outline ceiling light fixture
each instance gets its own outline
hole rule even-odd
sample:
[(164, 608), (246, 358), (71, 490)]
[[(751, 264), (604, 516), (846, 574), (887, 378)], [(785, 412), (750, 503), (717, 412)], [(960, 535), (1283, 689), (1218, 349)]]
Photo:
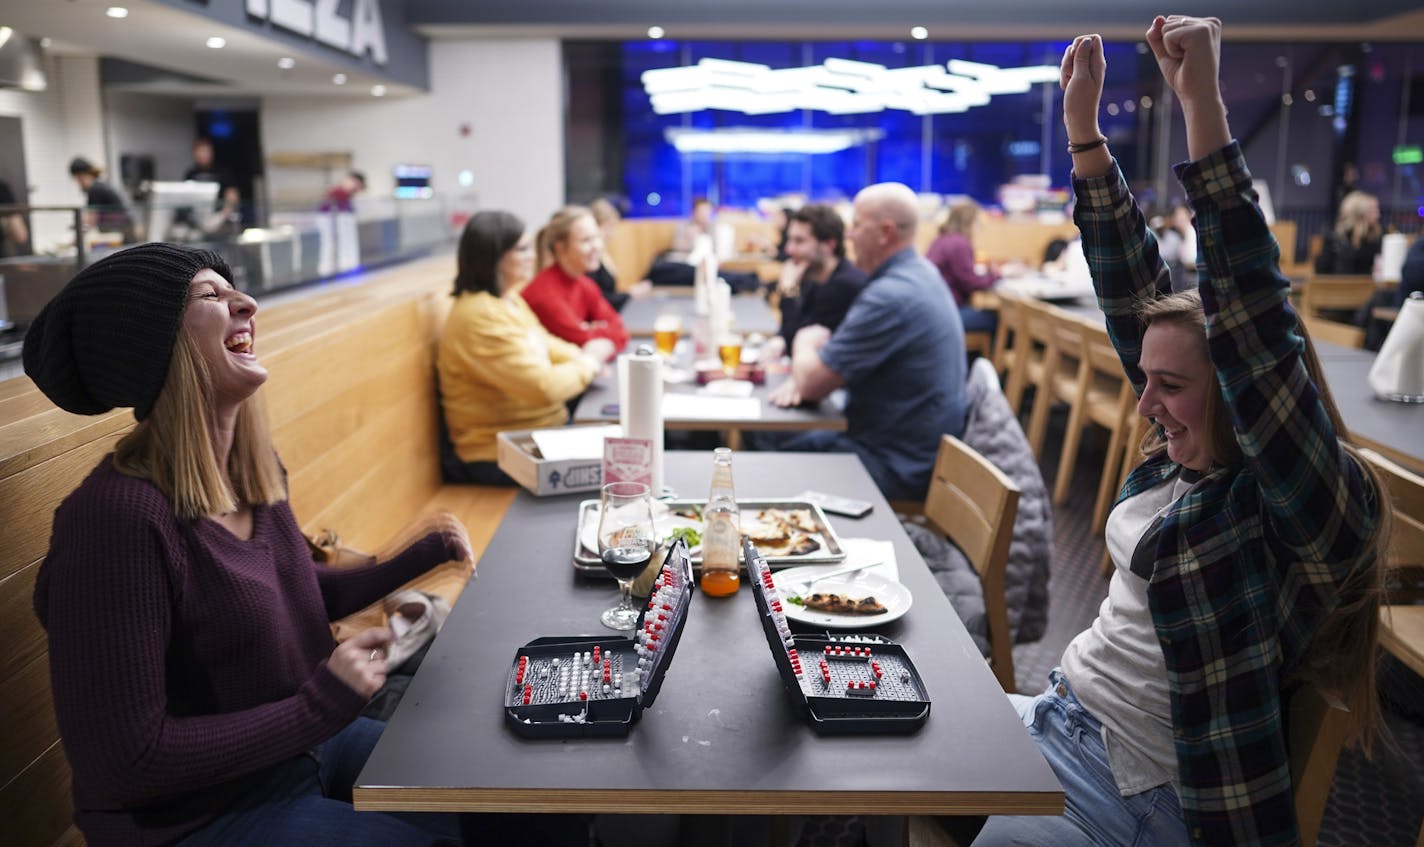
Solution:
[(820, 65), (775, 70), (761, 64), (704, 58), (695, 65), (646, 70), (640, 77), (656, 114), (673, 114), (715, 109), (752, 114), (781, 113), (805, 109), (837, 114), (856, 114), (898, 109), (921, 115), (957, 113), (989, 103), (992, 95), (1029, 92), (1034, 84), (1058, 81), (1060, 68), (1048, 65), (1011, 68), (957, 60), (937, 65), (890, 69), (880, 64), (832, 57)]
[(211, 36), (206, 41), (206, 46), (213, 49), (220, 49), (226, 46), (226, 41), (224, 38), (217, 36)]
[(347, 75), (343, 73), (336, 73), (332, 79), (333, 83), (337, 85), (344, 85), (347, 81)]
[(928, 36), (928, 31), (926, 27), (922, 26), (915, 26), (911, 28), (910, 33), (911, 37), (916, 40), (925, 40)]
[(382, 84), (376, 84), (371, 87), (371, 94), (375, 97), (382, 97), (386, 95), (387, 91), (387, 87)]
[(665, 31), (663, 27), (654, 25), (648, 28), (647, 33), (648, 38), (656, 40), (665, 37)]
[(289, 70), (295, 67), (296, 61), (291, 57), (280, 57), (277, 62), (278, 67), (283, 70)]
[(112, 6), (107, 8), (106, 13), (107, 16), (114, 19), (122, 19), (128, 17), (129, 11), (127, 8), (119, 6)]
[(727, 128), (712, 130), (680, 128), (667, 128), (664, 133), (665, 138), (681, 153), (734, 154), (803, 154), (812, 155), (834, 153), (883, 138), (884, 132), (879, 129), (849, 129), (806, 131), (790, 131), (778, 129), (744, 128)]

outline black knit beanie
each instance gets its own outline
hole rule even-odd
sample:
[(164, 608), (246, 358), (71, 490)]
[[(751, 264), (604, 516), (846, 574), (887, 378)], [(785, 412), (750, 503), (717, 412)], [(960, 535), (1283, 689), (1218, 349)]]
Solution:
[(79, 272), (42, 310), (28, 328), (23, 349), (24, 371), (57, 406), (77, 414), (100, 414), (116, 407), (133, 407), (136, 419), (143, 420), (151, 410), (165, 382), (192, 278), (201, 270), (209, 267), (231, 282), (232, 274), (226, 262), (215, 252), (162, 243), (148, 243), (112, 253)]

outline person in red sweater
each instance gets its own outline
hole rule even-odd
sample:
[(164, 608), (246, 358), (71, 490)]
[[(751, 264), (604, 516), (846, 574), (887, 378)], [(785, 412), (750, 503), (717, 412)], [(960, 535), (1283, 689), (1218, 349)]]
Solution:
[(620, 352), (627, 346), (629, 335), (617, 311), (610, 305), (589, 275), (600, 267), (602, 256), (602, 236), (594, 217), (585, 206), (568, 206), (555, 213), (538, 235), (539, 257), (543, 268), (523, 290), (522, 297), (551, 334), (580, 346), (595, 338), (609, 339)]
[(981, 208), (975, 201), (967, 198), (950, 206), (947, 217), (940, 229), (940, 234), (931, 244), (926, 253), (926, 259), (936, 266), (954, 296), (966, 332), (994, 332), (997, 324), (997, 313), (978, 310), (969, 304), (974, 291), (990, 289), (998, 282), (999, 275), (991, 270), (980, 271), (976, 265), (972, 236), (978, 227)]
[(60, 408), (83, 415), (132, 406), (138, 424), (55, 511), (49, 550), (35, 581), (34, 610), (47, 633), (54, 708), (71, 771), (76, 823), (89, 844), (242, 844), (255, 842), (425, 845), (459, 840), (459, 821), (451, 817), (404, 818), (353, 810), (350, 789), (384, 724), (358, 716), (385, 679), (389, 629), (372, 627), (336, 645), (329, 622), (364, 607), (437, 564), (457, 559), (472, 564), (471, 544), (459, 520), (446, 515), (394, 558), (339, 570), (315, 562), (287, 501), (286, 475), (272, 447), (259, 390), (269, 375), (256, 356), (256, 301), (233, 287), (231, 270), (217, 253), (155, 242), (113, 253), (78, 273), (31, 324), (22, 351), (27, 375)]

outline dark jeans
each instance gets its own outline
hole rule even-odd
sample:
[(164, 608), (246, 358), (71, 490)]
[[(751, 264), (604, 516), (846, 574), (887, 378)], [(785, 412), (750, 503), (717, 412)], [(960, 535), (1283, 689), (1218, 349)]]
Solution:
[(240, 801), (237, 807), (180, 842), (184, 847), (213, 847), (217, 845), (280, 844), (340, 844), (348, 847), (459, 844), (461, 824), (457, 816), (441, 814), (398, 815), (355, 811), (351, 804), (352, 787), (385, 725), (369, 718), (360, 718), (311, 752), (278, 765)]
[(987, 332), (991, 334), (996, 331), (998, 316), (996, 311), (983, 311), (969, 306), (965, 305), (958, 308), (965, 332)]

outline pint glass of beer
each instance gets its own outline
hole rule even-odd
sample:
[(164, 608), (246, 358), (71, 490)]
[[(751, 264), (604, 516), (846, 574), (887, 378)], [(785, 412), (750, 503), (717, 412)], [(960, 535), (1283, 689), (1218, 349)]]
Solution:
[(654, 339), (657, 350), (666, 358), (671, 358), (673, 354), (682, 329), (680, 317), (674, 313), (664, 313), (657, 316), (654, 323)]
[(741, 336), (733, 333), (729, 333), (722, 336), (718, 341), (718, 351), (724, 371), (728, 376), (734, 375), (741, 360), (742, 340)]

